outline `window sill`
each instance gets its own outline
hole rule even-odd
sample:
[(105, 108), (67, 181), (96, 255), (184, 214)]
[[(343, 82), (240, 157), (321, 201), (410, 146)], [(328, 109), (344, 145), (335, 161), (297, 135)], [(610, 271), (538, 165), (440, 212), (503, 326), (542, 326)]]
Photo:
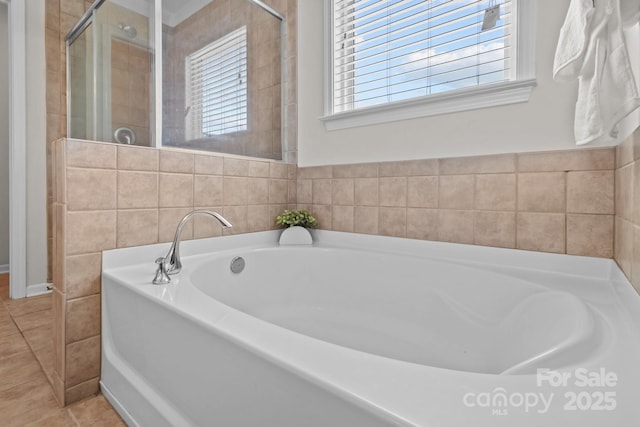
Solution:
[(536, 79), (524, 79), (515, 81), (494, 84), (424, 97), (416, 99), (329, 115), (319, 118), (325, 123), (325, 127), (328, 131), (385, 123), (389, 122), (478, 109), (527, 102), (533, 89), (536, 85)]

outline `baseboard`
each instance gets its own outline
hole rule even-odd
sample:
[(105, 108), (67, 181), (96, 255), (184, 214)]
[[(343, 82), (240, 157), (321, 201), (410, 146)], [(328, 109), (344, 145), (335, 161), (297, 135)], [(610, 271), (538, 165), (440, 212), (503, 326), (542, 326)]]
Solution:
[(41, 295), (51, 293), (52, 284), (48, 283), (39, 283), (41, 284), (37, 284), (27, 285), (26, 294), (27, 297), (29, 297)]
[(0, 274), (10, 273), (9, 272), (9, 264), (4, 264), (0, 265)]

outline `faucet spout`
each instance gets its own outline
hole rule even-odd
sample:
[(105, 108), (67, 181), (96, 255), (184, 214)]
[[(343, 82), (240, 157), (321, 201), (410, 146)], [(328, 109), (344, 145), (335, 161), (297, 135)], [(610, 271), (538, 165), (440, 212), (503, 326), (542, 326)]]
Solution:
[(209, 210), (199, 209), (190, 212), (184, 216), (178, 225), (175, 233), (173, 242), (166, 256), (155, 261), (159, 264), (159, 268), (153, 281), (154, 284), (165, 284), (171, 281), (168, 275), (173, 275), (177, 274), (181, 271), (182, 267), (179, 250), (180, 246), (181, 236), (184, 227), (187, 223), (194, 215), (199, 214), (209, 215), (217, 220), (223, 228), (232, 228), (232, 224), (220, 214)]

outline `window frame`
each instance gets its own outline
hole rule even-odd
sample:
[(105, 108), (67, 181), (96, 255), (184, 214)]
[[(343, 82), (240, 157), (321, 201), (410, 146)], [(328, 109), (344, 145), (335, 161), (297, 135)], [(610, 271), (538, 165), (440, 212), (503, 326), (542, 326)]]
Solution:
[[(213, 138), (248, 132), (249, 128), (248, 122), (249, 116), (248, 105), (249, 101), (248, 86), (248, 72), (249, 64), (248, 41), (248, 30), (246, 24), (209, 43), (196, 51), (192, 52), (185, 57), (185, 108), (188, 108), (188, 112), (185, 116), (185, 134), (188, 139), (194, 139)], [(244, 67), (246, 71), (244, 85), (245, 115), (244, 117), (245, 125), (244, 129), (233, 129), (219, 134), (209, 135), (203, 132), (203, 125), (204, 99), (202, 91), (199, 92), (197, 101), (200, 107), (199, 110), (200, 114), (196, 117), (192, 116), (195, 110), (189, 103), (194, 100), (191, 97), (191, 89), (194, 85), (193, 79), (191, 75), (192, 70), (191, 59), (194, 55), (200, 54), (201, 56), (210, 55), (210, 52), (219, 48), (225, 41), (241, 33), (244, 40), (243, 50), (245, 55), (243, 59), (244, 63), (239, 65), (238, 68)], [(223, 56), (227, 53), (224, 51), (218, 54)], [(204, 86), (203, 82), (199, 81), (200, 87)], [(220, 104), (226, 103), (222, 100)], [(202, 55), (201, 52), (207, 52)], [(212, 58), (216, 58), (215, 54)]]
[(337, 113), (333, 113), (334, 95), (333, 73), (334, 69), (334, 20), (333, 8), (334, 0), (324, 0), (324, 24), (325, 28), (324, 43), (324, 114), (320, 119), (329, 131), (437, 115), (518, 103), (527, 102), (533, 89), (536, 85), (535, 68), (535, 0), (512, 0), (516, 19), (515, 52), (516, 60), (516, 76), (514, 80), (460, 89), (399, 101)]

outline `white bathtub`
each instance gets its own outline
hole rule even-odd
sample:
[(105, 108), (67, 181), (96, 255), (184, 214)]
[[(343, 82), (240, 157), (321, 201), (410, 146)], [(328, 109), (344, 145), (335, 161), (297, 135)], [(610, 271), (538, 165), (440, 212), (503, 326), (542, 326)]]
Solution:
[[(168, 286), (151, 285), (157, 257), (166, 254), (168, 244), (108, 251), (103, 255), (102, 391), (131, 426), (364, 426), (634, 426), (640, 418), (640, 299), (613, 261), (609, 260), (319, 231), (314, 247), (278, 247), (276, 231), (182, 242), (183, 270)], [(238, 275), (230, 271), (230, 261), (237, 256), (243, 257), (247, 267)]]

